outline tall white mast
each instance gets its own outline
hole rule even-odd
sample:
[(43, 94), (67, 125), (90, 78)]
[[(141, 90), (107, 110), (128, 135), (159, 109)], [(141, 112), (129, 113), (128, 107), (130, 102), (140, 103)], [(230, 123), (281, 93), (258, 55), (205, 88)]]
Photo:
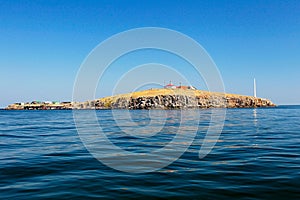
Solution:
[(254, 97), (256, 97), (256, 81), (254, 77)]

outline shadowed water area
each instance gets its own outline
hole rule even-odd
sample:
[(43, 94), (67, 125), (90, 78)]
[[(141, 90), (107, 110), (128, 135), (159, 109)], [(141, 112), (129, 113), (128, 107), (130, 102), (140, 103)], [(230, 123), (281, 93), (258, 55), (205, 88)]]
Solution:
[[(181, 157), (170, 165), (155, 172), (136, 174), (118, 171), (103, 164), (93, 157), (83, 144), (78, 134), (74, 123), (72, 110), (50, 111), (0, 111), (0, 199), (23, 199), (58, 198), (62, 199), (103, 198), (107, 199), (124, 198), (171, 198), (175, 197), (183, 199), (222, 199), (226, 198), (253, 199), (300, 199), (300, 106), (280, 106), (276, 108), (248, 109), (227, 109), (223, 130), (213, 150), (204, 159), (199, 159), (199, 151), (210, 123), (211, 109), (185, 111), (191, 115), (196, 114), (200, 116), (198, 125), (198, 130), (192, 144)], [(156, 129), (157, 123), (151, 123), (151, 117), (155, 116), (164, 120), (162, 129), (156, 134), (145, 137), (132, 135), (125, 133), (118, 127), (110, 110), (98, 110), (96, 113), (99, 123), (111, 142), (125, 150), (135, 153), (146, 152), (161, 148), (167, 144), (174, 138), (179, 127), (183, 113), (179, 110), (153, 111), (152, 115), (146, 110), (114, 110), (115, 114), (121, 116), (127, 111), (130, 115), (132, 124), (123, 120), (122, 125), (133, 131), (138, 128)], [(196, 124), (192, 123), (184, 123), (183, 130), (189, 133)]]

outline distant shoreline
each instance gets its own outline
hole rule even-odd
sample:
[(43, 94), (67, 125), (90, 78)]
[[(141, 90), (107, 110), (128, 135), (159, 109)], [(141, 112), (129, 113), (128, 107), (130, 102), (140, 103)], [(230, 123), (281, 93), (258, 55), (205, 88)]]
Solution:
[(79, 110), (87, 110), (94, 109), (98, 110), (121, 109), (137, 110), (140, 109), (156, 109), (160, 110), (179, 109), (194, 109), (217, 108), (245, 108), (268, 107), (275, 107), (276, 105), (271, 101), (267, 99), (250, 96), (213, 92), (198, 90), (193, 87), (182, 86), (174, 88), (152, 89), (125, 94), (111, 96), (89, 101), (81, 102), (53, 102), (49, 101), (45, 102), (36, 101), (24, 103), (15, 103), (7, 106), (4, 110)]
[[(285, 107), (300, 107), (300, 104), (294, 104), (292, 105), (288, 104), (284, 104), (282, 105), (278, 105), (271, 107), (251, 107), (239, 108), (235, 107), (227, 108), (207, 108), (199, 109), (197, 110), (214, 109), (265, 109), (280, 108), (278, 109)], [(9, 110), (4, 108), (0, 108), (0, 111), (34, 111), (74, 111), (72, 110), (80, 111), (93, 110), (97, 111), (104, 110), (129, 110), (127, 109), (108, 109), (110, 108), (104, 109), (70, 109), (62, 109), (44, 110)], [(181, 109), (183, 110), (196, 110), (194, 109)], [(154, 109), (157, 110), (167, 110), (165, 109)], [(141, 109), (134, 109), (137, 110), (143, 110)], [(179, 110), (181, 110), (180, 109), (176, 109)], [(171, 110), (173, 109), (168, 109)]]

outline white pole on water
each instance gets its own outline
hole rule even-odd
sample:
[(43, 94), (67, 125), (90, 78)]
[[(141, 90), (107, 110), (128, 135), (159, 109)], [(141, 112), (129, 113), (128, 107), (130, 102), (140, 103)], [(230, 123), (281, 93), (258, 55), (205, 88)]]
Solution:
[(256, 97), (256, 81), (254, 77), (254, 97)]

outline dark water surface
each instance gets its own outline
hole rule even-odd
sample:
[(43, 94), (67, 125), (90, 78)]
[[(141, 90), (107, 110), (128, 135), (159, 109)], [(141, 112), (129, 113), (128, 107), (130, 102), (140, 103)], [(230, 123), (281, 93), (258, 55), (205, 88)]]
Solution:
[[(112, 199), (143, 198), (147, 199), (164, 198), (191, 199), (230, 199), (234, 198), (245, 199), (300, 199), (300, 106), (280, 106), (276, 108), (260, 109), (227, 109), (225, 124), (221, 135), (213, 150), (204, 159), (199, 159), (198, 153), (208, 125), (210, 110), (199, 110), (201, 118), (197, 135), (193, 143), (179, 159), (170, 165), (155, 172), (136, 174), (121, 172), (104, 165), (96, 159), (88, 152), (78, 136), (71, 111), (0, 111), (0, 199), (30, 199), (51, 198), (68, 199), (97, 198)], [(100, 124), (106, 127), (106, 131), (114, 143), (127, 150), (139, 152), (154, 145), (158, 147), (166, 144), (175, 136), (171, 132), (180, 126), (176, 121), (178, 111), (167, 111), (168, 118), (164, 128), (158, 136), (152, 136), (148, 143), (145, 137), (140, 144), (132, 146), (132, 143), (142, 141), (125, 135), (118, 131), (110, 112), (111, 111), (97, 111)], [(149, 116), (147, 111), (136, 110), (138, 111), (130, 111), (132, 118), (139, 126), (149, 126)], [(119, 110), (120, 114), (125, 111)]]

